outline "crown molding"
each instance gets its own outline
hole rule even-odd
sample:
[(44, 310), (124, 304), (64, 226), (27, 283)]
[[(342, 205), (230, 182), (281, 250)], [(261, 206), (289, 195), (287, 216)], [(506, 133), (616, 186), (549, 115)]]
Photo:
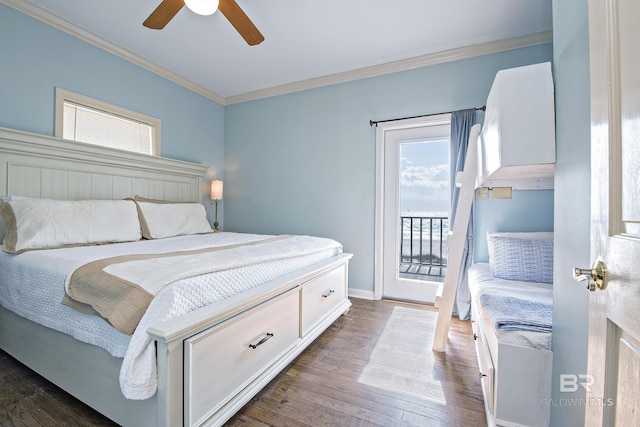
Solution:
[(224, 106), (316, 88), (423, 67), (521, 48), (550, 43), (554, 40), (552, 30), (528, 35), (472, 45), (443, 51), (358, 69), (290, 83), (228, 97), (224, 97), (158, 65), (95, 34), (55, 15), (44, 9), (26, 0), (0, 0), (4, 4), (43, 22), (152, 72), (216, 102)]
[(104, 50), (156, 74), (223, 105), (227, 102), (224, 97), (174, 73), (160, 66), (89, 31), (57, 16), (50, 12), (28, 1), (20, 0), (0, 0), (4, 4), (43, 22), (53, 27), (63, 31), (73, 36), (96, 46)]
[(489, 54), (549, 43), (553, 41), (553, 31), (546, 31), (523, 36), (510, 38), (457, 48), (377, 65), (291, 83), (251, 92), (226, 98), (226, 105), (244, 102), (331, 85), (413, 69), (466, 59)]

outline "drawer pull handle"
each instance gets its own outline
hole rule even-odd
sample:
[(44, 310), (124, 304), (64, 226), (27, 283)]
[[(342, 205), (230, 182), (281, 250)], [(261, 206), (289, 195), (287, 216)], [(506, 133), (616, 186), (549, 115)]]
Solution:
[(478, 338), (477, 334), (475, 332), (473, 335), (474, 340), (477, 340)]
[(255, 349), (259, 346), (266, 342), (269, 339), (275, 335), (272, 333), (266, 333), (266, 336), (259, 341), (258, 343), (254, 344), (249, 344), (249, 347), (253, 349)]
[(332, 288), (331, 290), (328, 291), (323, 294), (322, 295), (323, 298), (327, 298), (335, 292)]

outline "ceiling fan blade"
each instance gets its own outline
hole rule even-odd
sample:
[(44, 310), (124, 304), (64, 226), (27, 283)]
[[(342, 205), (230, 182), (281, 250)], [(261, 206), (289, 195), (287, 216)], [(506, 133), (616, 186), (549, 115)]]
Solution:
[(160, 4), (143, 23), (144, 26), (151, 29), (163, 29), (182, 8), (185, 5), (184, 0), (163, 0)]
[(228, 20), (249, 45), (253, 46), (259, 44), (264, 41), (264, 37), (236, 2), (235, 0), (220, 0), (219, 5), (219, 9)]

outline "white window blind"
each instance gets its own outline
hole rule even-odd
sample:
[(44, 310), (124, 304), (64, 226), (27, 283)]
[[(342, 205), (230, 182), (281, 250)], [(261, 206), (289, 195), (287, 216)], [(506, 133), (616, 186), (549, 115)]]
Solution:
[(160, 120), (80, 95), (57, 88), (56, 97), (56, 136), (79, 142), (152, 155), (159, 155), (159, 136)]
[(152, 145), (152, 129), (149, 124), (140, 122), (66, 101), (64, 101), (64, 115), (63, 138), (83, 142), (120, 149), (148, 154), (153, 154)]

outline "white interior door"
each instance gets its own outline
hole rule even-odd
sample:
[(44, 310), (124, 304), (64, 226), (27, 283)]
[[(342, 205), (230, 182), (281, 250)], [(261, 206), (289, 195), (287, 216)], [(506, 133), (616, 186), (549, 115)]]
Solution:
[(593, 261), (600, 260), (608, 267), (606, 275), (606, 289), (591, 292), (588, 361), (588, 376), (583, 383), (587, 389), (586, 424), (590, 426), (640, 426), (640, 323), (637, 318), (640, 305), (640, 94), (640, 2), (636, 0), (589, 0), (589, 13), (591, 93), (592, 190), (591, 256)]
[(403, 237), (406, 242), (406, 226), (402, 227), (401, 218), (400, 167), (402, 159), (400, 154), (403, 144), (429, 143), (429, 141), (441, 141), (444, 137), (448, 142), (450, 130), (450, 114), (429, 117), (418, 122), (414, 120), (407, 123), (395, 123), (381, 130), (383, 140), (381, 154), (383, 158), (383, 174), (378, 200), (381, 205), (378, 211), (382, 217), (382, 239), (377, 239), (381, 244), (382, 262), (381, 275), (383, 280), (377, 280), (377, 286), (381, 285), (382, 296), (390, 298), (429, 303), (433, 303), (440, 283), (436, 278), (417, 274), (411, 275), (401, 274), (400, 265)]

